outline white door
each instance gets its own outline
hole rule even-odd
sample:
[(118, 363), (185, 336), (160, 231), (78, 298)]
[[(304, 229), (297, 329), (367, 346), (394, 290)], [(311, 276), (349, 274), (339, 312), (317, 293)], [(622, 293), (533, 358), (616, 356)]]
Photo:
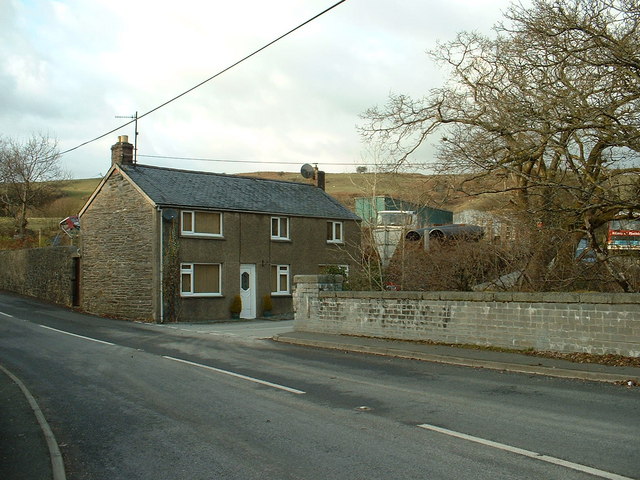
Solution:
[(252, 319), (256, 318), (256, 281), (255, 277), (256, 273), (256, 268), (255, 264), (242, 264), (240, 267), (240, 294), (242, 302), (242, 310), (240, 314), (240, 318), (247, 319)]

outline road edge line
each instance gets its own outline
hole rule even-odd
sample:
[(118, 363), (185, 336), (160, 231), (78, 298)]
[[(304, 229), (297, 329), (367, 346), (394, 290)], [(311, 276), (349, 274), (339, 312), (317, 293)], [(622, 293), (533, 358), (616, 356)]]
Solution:
[(0, 364), (0, 369), (13, 381), (17, 384), (28, 401), (42, 430), (49, 450), (53, 476), (53, 480), (66, 480), (66, 475), (63, 461), (61, 453), (54, 435), (44, 415), (33, 396), (21, 380)]

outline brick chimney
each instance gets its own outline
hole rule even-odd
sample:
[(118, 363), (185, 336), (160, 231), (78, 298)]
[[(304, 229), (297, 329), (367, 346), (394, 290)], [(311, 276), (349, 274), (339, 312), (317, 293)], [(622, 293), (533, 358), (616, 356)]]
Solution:
[(323, 190), (325, 190), (325, 172), (318, 169), (317, 165), (314, 169), (314, 178), (313, 176), (315, 186)]
[(114, 144), (111, 148), (112, 154), (112, 165), (118, 164), (119, 165), (134, 165), (134, 146), (128, 142), (128, 135), (122, 135), (118, 137), (118, 143)]

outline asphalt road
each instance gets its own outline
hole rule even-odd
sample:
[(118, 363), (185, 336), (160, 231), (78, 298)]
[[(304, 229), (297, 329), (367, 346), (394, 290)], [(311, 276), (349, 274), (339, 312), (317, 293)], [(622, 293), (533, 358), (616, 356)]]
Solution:
[(281, 326), (275, 323), (184, 327), (147, 325), (88, 316), (0, 293), (0, 363), (20, 378), (38, 401), (58, 441), (69, 479), (190, 479), (545, 479), (640, 478), (640, 390), (605, 384), (506, 373), (398, 359), (310, 349), (274, 343), (262, 338)]

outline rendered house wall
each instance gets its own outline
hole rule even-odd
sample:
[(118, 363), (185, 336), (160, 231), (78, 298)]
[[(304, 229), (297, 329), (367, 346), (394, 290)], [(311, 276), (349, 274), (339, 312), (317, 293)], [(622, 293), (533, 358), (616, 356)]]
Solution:
[[(179, 321), (194, 322), (229, 319), (229, 308), (234, 296), (240, 293), (240, 264), (254, 264), (256, 268), (256, 285), (257, 315), (261, 316), (263, 296), (271, 294), (271, 265), (290, 265), (290, 282), (292, 291), (294, 274), (317, 274), (321, 265), (332, 264), (346, 264), (353, 268), (360, 241), (360, 229), (355, 221), (343, 221), (345, 241), (342, 245), (328, 244), (326, 240), (326, 219), (295, 217), (289, 217), (290, 240), (271, 240), (271, 215), (250, 213), (223, 212), (223, 238), (202, 238), (186, 236), (179, 236), (179, 259), (181, 263), (218, 263), (222, 265), (222, 295), (218, 297), (179, 297)], [(273, 314), (292, 313), (292, 293), (288, 295), (272, 295)], [(166, 242), (172, 227), (176, 232), (179, 225), (165, 222), (163, 230)]]

